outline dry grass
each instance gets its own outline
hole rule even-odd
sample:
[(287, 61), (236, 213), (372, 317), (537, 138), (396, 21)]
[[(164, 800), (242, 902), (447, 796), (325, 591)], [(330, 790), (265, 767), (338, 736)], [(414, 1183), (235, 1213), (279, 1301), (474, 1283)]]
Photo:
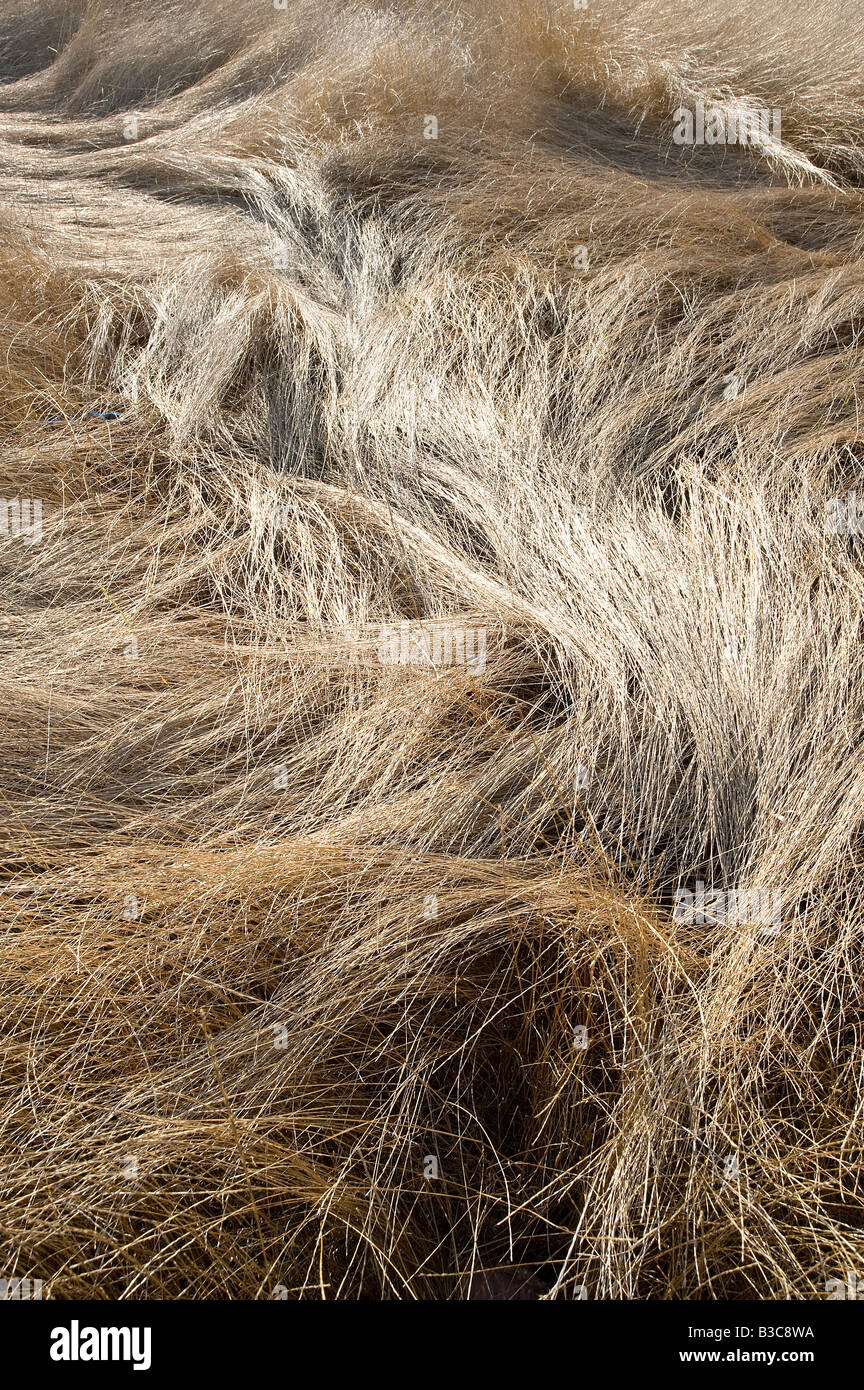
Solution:
[[(0, 496), (43, 499), (43, 537), (2, 540), (2, 1028), (0, 1274), (41, 1277), (53, 1298), (561, 1298), (811, 1298), (864, 1259), (862, 953), (864, 787), (861, 551), (825, 528), (825, 501), (863, 485), (864, 24), (840, 4), (723, 5), (519, 3), (371, 7), (338, 1), (2, 0), (0, 16)], [(695, 100), (783, 109), (782, 149), (675, 146), (670, 112)], [(781, 931), (677, 921), (674, 893), (697, 882), (782, 891)], [(381, 628), (486, 630), (485, 667), (382, 664)]]

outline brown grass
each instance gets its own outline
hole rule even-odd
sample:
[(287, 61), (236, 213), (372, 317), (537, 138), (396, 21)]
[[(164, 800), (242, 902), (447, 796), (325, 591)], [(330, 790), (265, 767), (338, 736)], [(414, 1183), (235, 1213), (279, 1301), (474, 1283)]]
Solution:
[[(569, 1298), (812, 1299), (864, 1258), (861, 849), (864, 824), (862, 574), (858, 542), (825, 529), (825, 502), (863, 486), (864, 26), (839, 3), (704, 6), (528, 3), (426, 5), (254, 0), (1, 0), (0, 52), (0, 497), (43, 499), (43, 537), (0, 537), (2, 727), (0, 1276), (41, 1277), (51, 1298)], [(671, 111), (694, 101), (783, 109), (783, 148), (676, 147)], [(781, 931), (677, 920), (674, 893), (699, 881), (782, 892)], [(486, 668), (381, 663), (381, 628), (485, 630)]]

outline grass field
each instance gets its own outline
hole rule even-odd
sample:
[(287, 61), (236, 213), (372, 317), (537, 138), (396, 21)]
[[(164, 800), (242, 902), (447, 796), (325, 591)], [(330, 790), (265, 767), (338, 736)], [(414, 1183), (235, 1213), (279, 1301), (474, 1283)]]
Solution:
[(864, 427), (864, 13), (837, 3), (513, 0), (375, 5), (319, 0), (0, 0), (0, 1276), (42, 1278), (45, 1297), (65, 1299), (817, 1299), (864, 1264), (864, 663)]

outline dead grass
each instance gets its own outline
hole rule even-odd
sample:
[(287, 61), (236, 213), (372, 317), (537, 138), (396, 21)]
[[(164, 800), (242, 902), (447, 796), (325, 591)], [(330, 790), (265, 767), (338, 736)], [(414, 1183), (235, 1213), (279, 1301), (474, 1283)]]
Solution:
[[(547, 1298), (810, 1299), (864, 1258), (862, 1159), (862, 577), (858, 542), (825, 529), (825, 502), (862, 488), (864, 30), (840, 5), (724, 5), (721, 19), (686, 5), (478, 4), (208, 3), (0, 3), (0, 496), (43, 499), (42, 537), (0, 539), (3, 1064), (0, 1085), (0, 1274), (40, 1277), (53, 1298)], [(671, 111), (693, 100), (783, 109), (783, 150), (674, 146)], [(674, 893), (697, 882), (781, 891), (781, 931), (676, 920)], [(381, 662), (381, 629), (484, 631), (484, 668)]]

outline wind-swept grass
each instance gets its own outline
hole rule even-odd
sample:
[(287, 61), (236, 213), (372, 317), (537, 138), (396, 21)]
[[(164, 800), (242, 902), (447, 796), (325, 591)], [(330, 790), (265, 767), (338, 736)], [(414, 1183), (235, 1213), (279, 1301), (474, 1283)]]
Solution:
[[(827, 519), (864, 498), (860, 412), (864, 397), (864, 29), (840, 4), (723, 6), (530, 3), (365, 6), (337, 0), (211, 3), (4, 0), (0, 29), (0, 498), (42, 502), (40, 533), (0, 536), (1, 1275), (41, 1277), (52, 1298), (814, 1298), (864, 1259), (861, 868), (864, 792), (861, 548)], [(699, 99), (729, 110), (782, 109), (782, 149), (674, 145), (672, 111)], [(675, 910), (700, 881), (716, 893), (761, 889), (783, 898), (780, 928)], [(436, 661), (470, 636), (482, 661)]]

